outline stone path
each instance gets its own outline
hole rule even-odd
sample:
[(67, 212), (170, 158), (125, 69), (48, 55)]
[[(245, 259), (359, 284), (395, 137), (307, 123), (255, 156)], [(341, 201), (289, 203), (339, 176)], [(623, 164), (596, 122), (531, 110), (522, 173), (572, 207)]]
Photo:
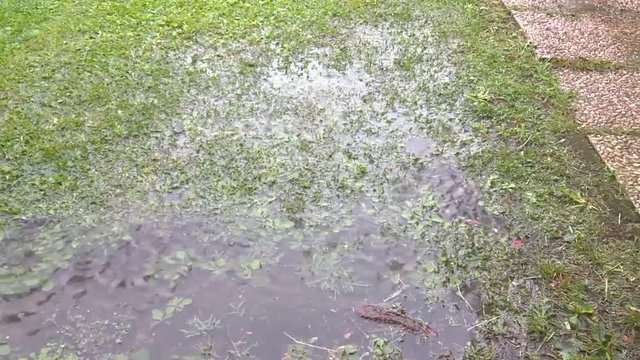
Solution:
[(627, 192), (636, 209), (640, 212), (640, 0), (503, 0), (528, 38), (536, 47), (536, 54), (542, 58), (556, 60), (562, 65), (554, 70), (564, 89), (575, 91), (577, 98), (574, 107), (576, 121), (588, 132), (591, 143), (612, 170)]

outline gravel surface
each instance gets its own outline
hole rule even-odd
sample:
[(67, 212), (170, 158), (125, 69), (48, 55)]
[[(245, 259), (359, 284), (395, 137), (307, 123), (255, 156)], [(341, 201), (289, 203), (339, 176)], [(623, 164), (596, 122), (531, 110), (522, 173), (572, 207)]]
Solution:
[(561, 82), (561, 86), (567, 90), (573, 90), (577, 92), (578, 98), (574, 104), (576, 121), (585, 127), (606, 128), (640, 129), (640, 80), (640, 72), (626, 70), (606, 72), (585, 71), (568, 69), (559, 69), (555, 71)]
[(619, 182), (623, 185), (636, 208), (640, 209), (640, 138), (632, 136), (616, 135), (590, 135), (589, 139), (602, 158), (606, 161), (607, 165), (613, 170)]
[(625, 11), (633, 11), (640, 12), (640, 1), (636, 0), (503, 0), (504, 4), (510, 8), (523, 9), (543, 9), (549, 11), (561, 11), (582, 12), (602, 10)]
[(514, 11), (513, 14), (527, 36), (537, 47), (536, 52), (541, 58), (553, 58), (571, 60), (584, 59), (619, 62), (624, 62), (633, 57), (638, 48), (635, 43), (640, 39), (640, 16), (609, 16), (598, 13), (583, 14), (570, 16), (555, 15), (531, 11)]

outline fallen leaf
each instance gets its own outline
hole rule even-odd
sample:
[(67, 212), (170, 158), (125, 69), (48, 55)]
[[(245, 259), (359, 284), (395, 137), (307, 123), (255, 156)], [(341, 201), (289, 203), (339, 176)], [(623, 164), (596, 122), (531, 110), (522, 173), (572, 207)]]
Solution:
[(517, 249), (521, 248), (524, 246), (524, 242), (521, 238), (517, 237), (513, 238), (513, 239), (511, 243), (513, 247)]

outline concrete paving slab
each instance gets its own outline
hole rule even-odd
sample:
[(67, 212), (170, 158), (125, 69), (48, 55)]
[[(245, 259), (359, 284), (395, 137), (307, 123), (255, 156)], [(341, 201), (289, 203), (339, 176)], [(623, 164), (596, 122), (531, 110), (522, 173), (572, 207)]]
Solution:
[(585, 59), (618, 62), (625, 62), (636, 57), (639, 49), (638, 42), (640, 42), (640, 15), (612, 16), (602, 14), (598, 12), (568, 16), (531, 11), (513, 11), (513, 15), (520, 25), (528, 39), (537, 46), (536, 50), (538, 57), (570, 60)]
[(640, 1), (636, 0), (504, 0), (503, 2), (507, 7), (517, 9), (526, 9), (533, 10), (535, 9), (558, 12), (584, 12), (605, 10), (624, 11), (633, 11), (640, 12)]
[(638, 210), (640, 207), (640, 137), (636, 137), (627, 135), (590, 135), (589, 139), (602, 158), (603, 158), (618, 180), (624, 187), (629, 197)]
[(585, 127), (611, 129), (640, 129), (640, 71), (625, 70), (605, 72), (601, 72), (567, 69), (558, 69), (554, 71), (559, 78), (562, 86), (565, 90), (573, 90), (577, 92), (578, 97), (574, 104), (576, 121)]

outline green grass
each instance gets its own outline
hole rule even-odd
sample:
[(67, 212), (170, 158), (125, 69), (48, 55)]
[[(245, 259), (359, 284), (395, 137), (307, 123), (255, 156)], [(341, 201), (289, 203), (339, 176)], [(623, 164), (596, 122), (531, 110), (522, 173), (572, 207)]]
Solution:
[(7, 222), (16, 216), (75, 215), (89, 210), (113, 207), (116, 199), (141, 198), (176, 164), (159, 161), (156, 155), (158, 148), (157, 134), (165, 130), (179, 103), (189, 90), (189, 77), (178, 73), (171, 67), (170, 55), (196, 40), (220, 45), (237, 41), (265, 44), (278, 39), (292, 52), (314, 40), (313, 34), (331, 34), (334, 18), (366, 5), (370, 1), (266, 1), (248, 2), (226, 1), (116, 1), (104, 2), (74, 1), (9, 1), (0, 3), (0, 106), (2, 119), (0, 137), (0, 221)]
[[(537, 60), (505, 8), (488, 2), (472, 5), (453, 0), (437, 2), (442, 9), (458, 8), (463, 20), (441, 24), (442, 32), (454, 36), (461, 34), (464, 40), (460, 56), (460, 66), (466, 70), (473, 113), (484, 127), (498, 131), (500, 136), (494, 147), (477, 155), (470, 166), (480, 174), (495, 173), (490, 184), (497, 189), (508, 189), (502, 201), (510, 200), (516, 224), (534, 224), (518, 229), (528, 239), (522, 258), (513, 259), (506, 256), (491, 264), (501, 270), (485, 278), (484, 287), (491, 296), (489, 303), (498, 305), (483, 314), (488, 318), (501, 314), (505, 309), (525, 323), (531, 335), (541, 341), (540, 345), (525, 347), (526, 355), (535, 359), (549, 353), (562, 354), (568, 359), (629, 358), (640, 356), (638, 344), (627, 340), (636, 336), (628, 308), (638, 303), (640, 292), (636, 283), (640, 260), (630, 254), (637, 252), (640, 231), (634, 223), (638, 219), (610, 173), (600, 161), (589, 161), (593, 149), (571, 145), (570, 139), (577, 129), (569, 112), (571, 97), (561, 92), (551, 72), (553, 64)], [(502, 349), (505, 345), (497, 327), (486, 334), (496, 348)], [(614, 66), (581, 62), (577, 66), (582, 69), (609, 70)], [(519, 279), (531, 279), (524, 282), (534, 286), (535, 291), (508, 286)], [(618, 216), (627, 220), (618, 225)]]

